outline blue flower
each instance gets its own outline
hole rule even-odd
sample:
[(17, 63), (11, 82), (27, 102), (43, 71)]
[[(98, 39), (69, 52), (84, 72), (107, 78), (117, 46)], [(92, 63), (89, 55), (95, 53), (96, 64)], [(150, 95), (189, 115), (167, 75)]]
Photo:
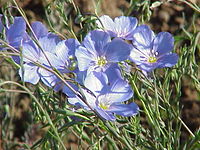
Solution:
[(77, 69), (77, 61), (75, 55), (75, 51), (80, 44), (76, 39), (66, 39), (68, 40), (64, 40), (58, 43), (55, 49), (55, 53), (57, 57), (58, 56), (61, 62), (60, 65), (64, 66), (63, 67), (63, 69), (72, 70), (72, 71), (76, 69)]
[[(22, 52), (24, 57), (23, 59), (24, 63), (22, 68), (20, 68), (19, 73), (23, 81), (35, 84), (41, 79), (43, 83), (49, 87), (53, 87), (55, 91), (58, 91), (63, 90), (64, 93), (68, 95), (72, 95), (73, 94), (71, 90), (53, 73), (35, 64), (35, 62), (39, 63), (44, 66), (53, 71), (53, 68), (57, 69), (64, 76), (69, 73), (73, 72), (77, 69), (76, 62), (75, 54), (75, 50), (80, 44), (77, 40), (73, 39), (70, 39), (61, 41), (58, 36), (49, 32), (48, 31), (46, 27), (40, 22), (36, 21), (31, 24), (32, 30), (34, 32), (29, 34), (31, 35), (26, 34), (26, 39), (23, 43), (23, 52)], [(37, 38), (39, 46), (32, 40), (31, 39), (36, 37)], [(70, 85), (74, 87), (74, 88), (78, 88), (72, 84)]]
[(77, 56), (79, 70), (82, 71), (88, 70), (88, 72), (95, 71), (99, 72), (103, 72), (110, 67), (111, 64), (126, 60), (130, 54), (130, 50), (131, 48), (129, 44), (118, 38), (115, 39), (111, 41), (110, 35), (105, 32), (97, 30), (93, 30), (95, 31), (92, 31), (87, 35), (82, 43), (82, 45), (78, 47), (75, 53), (76, 58)]
[[(60, 40), (58, 37), (52, 34), (48, 34), (47, 36), (42, 36), (44, 37), (39, 38), (39, 43), (43, 51), (38, 47), (36, 43), (35, 43), (31, 40), (24, 42), (22, 46), (24, 48), (23, 49), (22, 53), (24, 57), (23, 60), (24, 61), (23, 68), (20, 68), (19, 73), (23, 81), (28, 82), (34, 84), (39, 83), (37, 82), (41, 79), (40, 78), (44, 81), (42, 82), (46, 82), (46, 78), (52, 74), (52, 73), (34, 64), (36, 62), (47, 67), (51, 69), (51, 66), (55, 67), (53, 68), (58, 68), (60, 67), (59, 63), (60, 63), (59, 59), (55, 54), (54, 52), (57, 44)], [(50, 60), (50, 64), (49, 62)]]
[[(73, 71), (76, 70), (76, 66), (73, 66), (73, 62), (72, 62), (75, 56), (74, 55), (76, 47), (81, 44), (76, 40), (74, 39), (63, 40), (62, 42), (55, 34), (49, 33), (47, 35), (43, 36), (37, 35), (37, 39), (39, 37), (38, 41), (42, 49), (42, 50), (32, 40), (23, 43), (23, 51), (24, 61), (23, 68), (20, 68), (19, 73), (23, 81), (28, 82), (33, 84), (37, 84), (41, 78), (43, 83), (49, 87), (53, 87), (55, 91), (59, 91), (62, 90), (66, 95), (71, 96), (75, 94), (53, 73), (35, 64), (34, 62), (40, 63), (42, 65), (53, 71), (53, 67), (54, 68), (61, 72), (59, 73), (64, 76)], [(69, 83), (74, 89), (78, 89), (79, 88), (74, 85), (75, 84)]]
[[(26, 33), (26, 25), (25, 20), (21, 17), (14, 17), (13, 24), (6, 23), (5, 27), (4, 27), (1, 21), (2, 17), (2, 15), (0, 15), (0, 32), (2, 32), (3, 28), (5, 28), (6, 40), (7, 43), (17, 49), (21, 46), (23, 40)], [(4, 48), (1, 48), (0, 50), (4, 50)]]
[(106, 15), (102, 15), (104, 16), (101, 16), (97, 22), (98, 27), (101, 28), (102, 28), (110, 34), (110, 36), (115, 37), (119, 37), (127, 40), (131, 40), (132, 39), (132, 35), (136, 27), (138, 22), (136, 18), (134, 17), (120, 16), (115, 18), (114, 21), (108, 16)]
[[(26, 25), (25, 20), (21, 17), (15, 17), (14, 20), (13, 24), (11, 24), (11, 25), (7, 23), (5, 28), (6, 36), (6, 40), (8, 43), (8, 44), (12, 46), (18, 50), (19, 50), (19, 47), (23, 45), (21, 44), (30, 41), (33, 34), (28, 35), (26, 31)], [(31, 25), (33, 31), (36, 36), (37, 40), (38, 39), (43, 36), (46, 36), (48, 34), (48, 30), (47, 29), (41, 22), (37, 21), (35, 23), (34, 21)], [(20, 60), (19, 56), (12, 56), (13, 59), (16, 63), (20, 64)], [(0, 31), (0, 32), (2, 31), (4, 27), (0, 19)], [(1, 19), (2, 15), (0, 15), (0, 17)]]
[(77, 97), (68, 98), (68, 100), (71, 104), (82, 107), (88, 110), (92, 109), (96, 111), (100, 116), (106, 120), (115, 121), (116, 117), (115, 119), (114, 113), (115, 114), (123, 116), (132, 116), (137, 114), (139, 109), (137, 105), (135, 103), (125, 104), (121, 103), (128, 100), (133, 96), (133, 92), (127, 82), (119, 78), (120, 79), (113, 80), (108, 85), (108, 79), (105, 73), (93, 72), (86, 77), (84, 84), (87, 89), (82, 89), (82, 92), (86, 98), (86, 102), (88, 103), (90, 107), (89, 107), (84, 103)]
[(151, 29), (146, 25), (141, 25), (135, 29), (133, 36), (133, 41), (132, 39), (133, 47), (130, 55), (130, 59), (142, 70), (146, 72), (150, 72), (155, 69), (157, 68), (170, 67), (174, 66), (177, 62), (178, 60), (178, 55), (175, 53), (170, 52), (173, 50), (174, 44), (174, 39), (170, 33), (166, 32), (160, 32), (159, 34), (155, 35)]
[[(87, 102), (90, 106), (92, 108), (94, 108), (96, 104), (95, 105), (96, 100), (96, 96), (99, 95), (104, 86), (108, 83), (108, 79), (106, 75), (104, 73), (98, 72), (92, 72), (84, 78), (83, 85), (87, 88), (81, 88), (80, 91), (86, 98)], [(84, 108), (85, 109), (90, 110), (90, 109), (79, 97), (75, 95), (75, 96), (68, 98), (68, 102), (73, 105), (80, 106)], [(84, 71), (83, 73), (85, 73)]]
[[(55, 54), (58, 58), (58, 64), (55, 64), (55, 66), (59, 66), (59, 68), (57, 68), (64, 77), (65, 75), (69, 78), (70, 75), (73, 75), (70, 73), (77, 73), (78, 69), (77, 68), (77, 64), (75, 56), (75, 49), (81, 44), (75, 39), (67, 39), (69, 40), (64, 40), (58, 43), (55, 50)], [(62, 90), (65, 94), (69, 96), (74, 94), (63, 82), (54, 75), (54, 81), (52, 77), (52, 75), (48, 83), (46, 82), (50, 87), (53, 87), (54, 85), (54, 90), (57, 91)], [(72, 83), (68, 82), (74, 89), (78, 89), (79, 88)], [(71, 78), (72, 82), (74, 80), (75, 82), (75, 78)], [(52, 82), (53, 81), (55, 82)]]

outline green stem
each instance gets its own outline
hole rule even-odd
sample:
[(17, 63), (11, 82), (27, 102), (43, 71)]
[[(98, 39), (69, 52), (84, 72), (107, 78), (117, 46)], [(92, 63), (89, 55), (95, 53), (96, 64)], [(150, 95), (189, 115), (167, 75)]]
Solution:
[(106, 126), (112, 134), (113, 135), (122, 143), (127, 146), (127, 147), (129, 150), (133, 150), (136, 149), (132, 146), (130, 144), (124, 137), (124, 136), (119, 135), (114, 128), (110, 126), (110, 123), (109, 125), (107, 121), (104, 121), (104, 125), (106, 125)]
[(15, 82), (9, 81), (7, 81), (2, 83), (1, 82), (0, 87), (4, 85), (5, 84), (13, 84), (18, 86), (25, 90), (31, 97), (36, 103), (39, 107), (43, 113), (43, 115), (44, 113), (49, 123), (57, 137), (59, 142), (60, 142), (64, 150), (66, 150), (66, 148), (59, 135), (51, 119), (50, 118), (49, 114), (45, 111), (37, 99), (32, 93), (29, 89), (24, 86), (21, 85)]
[(148, 117), (151, 123), (152, 125), (153, 123), (153, 121), (149, 113), (148, 112), (148, 111), (144, 102), (144, 98), (145, 99), (140, 93), (133, 79), (131, 79), (131, 82), (133, 86), (135, 92), (139, 99), (141, 100), (144, 110)]

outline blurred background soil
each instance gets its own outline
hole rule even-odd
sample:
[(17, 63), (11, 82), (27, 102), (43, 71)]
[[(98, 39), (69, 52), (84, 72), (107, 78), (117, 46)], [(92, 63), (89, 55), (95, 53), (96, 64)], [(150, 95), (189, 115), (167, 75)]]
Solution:
[[(194, 12), (191, 8), (184, 4), (180, 3), (165, 3), (151, 10), (152, 14), (149, 24), (154, 31), (158, 32), (162, 31), (166, 31), (170, 32), (174, 35), (181, 30), (181, 26), (190, 22), (192, 18), (191, 17)], [(30, 108), (30, 100), (26, 94), (18, 94), (14, 93), (12, 98), (15, 99), (13, 104), (14, 108), (12, 113), (13, 117), (12, 125), (14, 133), (13, 138), (18, 141), (23, 141), (23, 137), (29, 137), (29, 143), (32, 143), (42, 135), (43, 131), (39, 130), (37, 126), (32, 127), (33, 130), (27, 135), (24, 133), (28, 130), (26, 124), (30, 122), (30, 114), (29, 116)], [(181, 99), (182, 113), (182, 119), (191, 130), (193, 132), (197, 131), (200, 126), (200, 101), (198, 98), (198, 94), (195, 89), (191, 85), (190, 80), (186, 79), (182, 83), (182, 95)], [(23, 9), (26, 13), (30, 21), (38, 20), (44, 22), (45, 16), (44, 5), (45, 5), (52, 0), (42, 1), (44, 0), (17, 0), (19, 4)], [(123, 0), (102, 0), (102, 4), (100, 6), (101, 10), (99, 15), (106, 14), (114, 18), (114, 17), (122, 15), (122, 11), (128, 9), (129, 5), (129, 1)], [(10, 65), (5, 63), (1, 63), (0, 68), (0, 78), (4, 80), (18, 81), (19, 77), (14, 70)], [(95, 9), (94, 0), (75, 0), (82, 13), (94, 13)], [(181, 135), (182, 140), (187, 139), (189, 135), (185, 129), (182, 129), (183, 131)], [(71, 146), (77, 142), (77, 138), (72, 137), (68, 144)], [(200, 30), (200, 17), (194, 21), (198, 30)], [(137, 12), (132, 12), (130, 16), (138, 16)], [(199, 1), (193, 0), (194, 3), (199, 4)], [(4, 58), (0, 58), (0, 62), (2, 62)], [(2, 0), (0, 5), (4, 3), (4, 0)], [(17, 87), (12, 87), (13, 90)]]

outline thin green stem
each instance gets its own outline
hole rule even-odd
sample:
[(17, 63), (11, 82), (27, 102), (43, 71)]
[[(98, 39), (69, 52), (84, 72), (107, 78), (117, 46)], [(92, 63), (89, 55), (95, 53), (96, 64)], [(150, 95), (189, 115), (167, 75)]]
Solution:
[(148, 111), (144, 102), (144, 98), (145, 99), (140, 93), (133, 79), (131, 79), (131, 82), (133, 86), (135, 92), (139, 99), (141, 100), (144, 110), (148, 117), (151, 123), (153, 124), (153, 121), (149, 113), (148, 112)]
[(104, 125), (106, 125), (106, 126), (112, 134), (113, 135), (121, 142), (125, 145), (126, 145), (129, 150), (133, 150), (136, 149), (132, 146), (130, 144), (124, 137), (124, 136), (119, 135), (114, 128), (110, 126), (110, 124), (106, 121), (104, 121)]
[(43, 113), (46, 116), (49, 123), (57, 137), (59, 142), (60, 142), (64, 150), (66, 150), (66, 148), (57, 131), (49, 115), (43, 108), (37, 99), (32, 93), (29, 89), (22, 85), (21, 85), (18, 83), (11, 81), (6, 81), (2, 83), (0, 83), (0, 87), (6, 84), (13, 84), (18, 86), (25, 90), (31, 97), (36, 103)]

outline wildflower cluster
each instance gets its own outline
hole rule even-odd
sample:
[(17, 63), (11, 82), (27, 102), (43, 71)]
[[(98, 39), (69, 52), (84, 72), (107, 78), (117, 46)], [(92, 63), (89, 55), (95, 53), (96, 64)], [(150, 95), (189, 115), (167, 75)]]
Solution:
[[(177, 63), (178, 58), (177, 54), (172, 53), (174, 40), (171, 34), (167, 32), (162, 32), (156, 35), (154, 33), (147, 25), (138, 25), (138, 22), (136, 18), (123, 16), (118, 17), (113, 20), (109, 16), (105, 15), (99, 18), (96, 22), (98, 29), (89, 32), (81, 43), (78, 40), (74, 39), (61, 40), (58, 35), (48, 32), (47, 28), (40, 22), (32, 22), (31, 27), (32, 32), (28, 33), (26, 29), (26, 23), (22, 17), (15, 17), (12, 25), (8, 23), (4, 24), (0, 21), (0, 31), (6, 35), (5, 40), (15, 52), (21, 53), (21, 57), (19, 56), (12, 57), (15, 62), (19, 64), (22, 64), (19, 70), (19, 74), (22, 80), (36, 85), (40, 80), (47, 86), (52, 88), (56, 91), (61, 91), (69, 97), (67, 99), (70, 104), (89, 110), (93, 110), (103, 118), (107, 120), (113, 121), (116, 119), (115, 114), (123, 116), (133, 116), (137, 114), (139, 110), (138, 106), (134, 102), (124, 103), (133, 97), (133, 91), (127, 80), (122, 75), (123, 70), (119, 64), (126, 65), (126, 60), (132, 61), (143, 71), (148, 73), (157, 68), (171, 67)], [(60, 77), (64, 77), (68, 77), (66, 86)], [(0, 43), (1, 50), (9, 50), (3, 45), (6, 43)], [(83, 100), (75, 91), (82, 94), (85, 100)], [(74, 78), (69, 78), (68, 74), (74, 74)], [(55, 70), (60, 73), (55, 74)]]

